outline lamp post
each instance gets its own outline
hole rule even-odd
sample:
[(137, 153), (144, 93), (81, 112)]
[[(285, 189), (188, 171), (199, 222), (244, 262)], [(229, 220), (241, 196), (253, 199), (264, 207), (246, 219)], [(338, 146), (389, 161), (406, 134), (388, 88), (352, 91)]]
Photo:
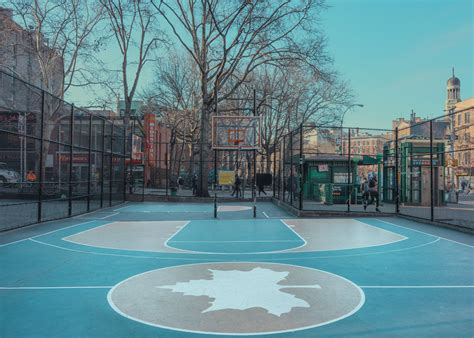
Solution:
[[(346, 110), (342, 113), (341, 120), (340, 136), (341, 148), (341, 155), (344, 155), (343, 138), (343, 123), (344, 117), (347, 112), (354, 107), (364, 107), (364, 105), (362, 104), (352, 104), (346, 108)], [(349, 148), (349, 145), (348, 146)]]

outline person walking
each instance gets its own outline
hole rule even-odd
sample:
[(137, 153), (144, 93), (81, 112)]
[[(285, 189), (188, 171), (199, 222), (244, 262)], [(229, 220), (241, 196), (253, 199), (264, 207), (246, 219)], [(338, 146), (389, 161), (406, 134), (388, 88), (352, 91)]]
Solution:
[(184, 186), (184, 180), (180, 175), (177, 180), (178, 190), (182, 191)]
[(197, 192), (197, 178), (198, 178), (195, 172), (192, 177), (192, 192), (193, 196), (195, 196)]
[(134, 179), (133, 174), (129, 172), (127, 176), (127, 180), (129, 188), (129, 194), (133, 194), (134, 186)]
[(262, 181), (261, 180), (257, 182), (258, 192), (259, 197), (260, 196), (262, 192), (264, 195), (268, 195), (267, 194), (264, 190), (264, 185)]
[(376, 205), (376, 211), (380, 213), (379, 206), (378, 181), (375, 172), (371, 174), (373, 175), (369, 176), (368, 185), (369, 194), (370, 198), (370, 202), (365, 204), (364, 205), (364, 210), (366, 210), (368, 205), (372, 204), (375, 199)]
[(232, 197), (234, 193), (236, 194), (236, 198), (240, 197), (238, 196), (242, 197), (242, 194), (240, 186), (241, 186), (241, 180), (239, 176), (237, 175), (235, 176), (234, 187), (234, 192), (232, 193)]
[(369, 183), (366, 177), (364, 176), (363, 176), (361, 181), (361, 185), (360, 187), (362, 194), (362, 202), (364, 206), (364, 210), (365, 209), (369, 199)]

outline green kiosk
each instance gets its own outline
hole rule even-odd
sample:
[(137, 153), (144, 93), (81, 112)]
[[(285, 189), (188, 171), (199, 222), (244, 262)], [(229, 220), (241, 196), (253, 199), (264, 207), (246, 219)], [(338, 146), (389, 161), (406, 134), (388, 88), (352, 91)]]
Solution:
[[(400, 167), (399, 177), (400, 187), (400, 203), (408, 205), (431, 206), (431, 186), (430, 181), (431, 177), (430, 154), (430, 141), (423, 139), (407, 139), (399, 141)], [(445, 146), (444, 142), (433, 142), (433, 175), (434, 205), (438, 206), (446, 204), (444, 196), (444, 176), (445, 160), (444, 156)], [(383, 162), (384, 182), (383, 200), (391, 202), (395, 202), (395, 188), (396, 184), (395, 173), (395, 151), (393, 142), (384, 146)]]
[(382, 157), (381, 155), (376, 157), (364, 155), (355, 155), (351, 159), (351, 170), (350, 185), (348, 182), (348, 155), (327, 155), (321, 154), (310, 157), (306, 156), (303, 161), (305, 177), (303, 189), (304, 199), (311, 200), (329, 205), (334, 204), (346, 204), (348, 195), (351, 191), (351, 203), (361, 203), (361, 199), (359, 173), (360, 166), (375, 166), (380, 178)]

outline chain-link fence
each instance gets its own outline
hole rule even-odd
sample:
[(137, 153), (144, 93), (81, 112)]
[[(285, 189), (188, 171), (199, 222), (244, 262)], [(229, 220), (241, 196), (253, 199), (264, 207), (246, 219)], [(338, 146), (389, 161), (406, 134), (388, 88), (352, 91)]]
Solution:
[(349, 128), (342, 126), (301, 125), (271, 144), (266, 144), (257, 150), (213, 150), (210, 143), (183, 142), (169, 133), (159, 133), (150, 138), (137, 121), (132, 121), (130, 132), (124, 130), (122, 119), (109, 120), (80, 109), (8, 74), (0, 72), (0, 231), (28, 224), (71, 216), (124, 202), (126, 194), (187, 197), (214, 196), (221, 198), (254, 198), (272, 197), (294, 209), (319, 214), (341, 214), (366, 215), (377, 213), (392, 215), (398, 214), (473, 229), (474, 195), (471, 191), (474, 168), (474, 128), (471, 118), (474, 106), (464, 106), (451, 109), (441, 116), (430, 120), (413, 119), (409, 121), (400, 119), (393, 129)]
[(386, 129), (352, 128), (303, 125), (284, 136), (277, 146), (276, 159), (275, 198), (298, 210), (320, 213), (350, 213), (363, 215), (368, 213), (397, 214), (473, 229), (474, 196), (471, 192), (474, 169), (474, 144), (471, 135), (474, 131), (470, 116), (474, 106), (447, 112), (440, 117), (428, 120), (415, 119), (411, 121), (399, 120), (400, 124), (394, 130)]
[[(232, 197), (247, 198), (252, 198), (255, 187), (255, 174), (265, 173), (272, 162), (267, 160), (258, 153), (252, 150), (248, 151), (242, 150), (211, 150), (211, 143), (202, 145), (208, 152), (201, 152), (201, 144), (197, 143), (169, 142), (154, 142), (148, 146), (154, 148), (153, 152), (155, 155), (153, 160), (147, 159), (147, 165), (145, 169), (144, 193), (148, 195), (191, 197), (201, 195), (206, 195), (205, 190), (213, 197), (215, 193), (220, 198)], [(271, 178), (274, 170), (270, 170), (270, 181), (266, 182), (260, 190), (260, 196), (273, 196), (273, 185)], [(198, 194), (202, 190), (204, 194)], [(137, 193), (143, 192), (139, 189)]]
[(14, 228), (29, 224), (72, 216), (123, 202), (125, 197), (125, 138), (126, 134), (121, 120), (111, 120), (91, 114), (15, 77), (0, 71), (0, 231)]

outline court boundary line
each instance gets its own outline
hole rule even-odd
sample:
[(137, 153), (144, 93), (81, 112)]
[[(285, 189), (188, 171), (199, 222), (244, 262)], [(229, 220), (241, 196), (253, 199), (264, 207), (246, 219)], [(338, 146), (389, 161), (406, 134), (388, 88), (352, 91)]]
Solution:
[(33, 286), (28, 286), (26, 287), (0, 287), (0, 290), (52, 290), (73, 289), (110, 289), (114, 286), (47, 286), (37, 286), (39, 287)]
[[(212, 213), (212, 210), (206, 211), (184, 211), (186, 210), (180, 211), (164, 211), (166, 210), (160, 211), (154, 211), (146, 210), (144, 211), (130, 211), (128, 212), (135, 213), (201, 213), (199, 214), (206, 213)], [(121, 207), (113, 210), (115, 212), (119, 212), (120, 214), (120, 210), (123, 209), (136, 205), (140, 205), (141, 206), (148, 205), (141, 202), (142, 204), (132, 204)], [(158, 202), (156, 204), (160, 205), (164, 205), (167, 203), (162, 203)]]
[(388, 285), (386, 286), (380, 285), (382, 286), (372, 285), (368, 285), (366, 286), (360, 286), (361, 288), (372, 289), (424, 289), (455, 288), (474, 288), (474, 285), (404, 285), (406, 286), (400, 285), (392, 286)]
[[(170, 260), (176, 260), (199, 261), (223, 261), (220, 259), (215, 259), (195, 258), (191, 258), (185, 257), (181, 258), (177, 257), (164, 257), (156, 256), (132, 255), (113, 253), (104, 253), (92, 251), (81, 250), (70, 248), (64, 247), (57, 245), (40, 241), (33, 239), (29, 239), (29, 240), (38, 244), (52, 247), (58, 249), (79, 253), (96, 255), (105, 256), (119, 257), (126, 258), (151, 259)], [(87, 247), (93, 248), (92, 246), (83, 245)], [(158, 253), (169, 254), (165, 252), (160, 252)], [(172, 253), (175, 254), (177, 253)]]
[[(148, 256), (133, 255), (109, 253), (105, 253), (81, 250), (64, 247), (32, 239), (28, 239), (31, 241), (43, 245), (74, 252), (87, 254), (108, 256), (143, 259), (152, 259), (194, 261), (215, 261), (220, 262), (223, 260), (219, 258), (214, 259), (210, 258), (201, 258), (179, 257)], [(300, 259), (300, 260), (307, 259), (320, 259), (339, 258), (383, 254), (420, 248), (440, 241), (440, 238), (436, 238), (434, 241), (410, 247), (371, 253), (350, 254), (342, 255), (320, 256), (287, 257), (279, 258), (255, 258), (255, 261), (282, 261)], [(165, 255), (174, 254), (180, 254), (178, 253), (157, 252)], [(288, 254), (301, 254), (301, 252), (288, 252)], [(94, 248), (91, 246), (85, 246), (88, 247)], [(228, 255), (234, 255), (233, 253)]]
[[(399, 227), (409, 230), (424, 234), (432, 237), (436, 237), (441, 239), (455, 243), (472, 248), (474, 248), (474, 246), (453, 240), (440, 236), (439, 236), (424, 232), (420, 230), (412, 229), (408, 227), (401, 225), (397, 225), (397, 224), (381, 220), (382, 219), (375, 218), (375, 219), (384, 223)], [(420, 223), (422, 222), (417, 222)]]
[[(385, 229), (378, 226), (373, 225), (360, 220), (364, 218), (354, 218), (353, 220), (360, 223), (364, 223), (363, 224), (373, 228), (396, 235), (402, 238), (398, 240), (391, 243), (394, 243), (408, 239), (409, 237), (403, 235), (392, 231), (390, 230)], [(379, 220), (379, 221), (381, 220), (377, 219), (375, 220)]]
[[(302, 247), (306, 245), (306, 241), (287, 225), (280, 219), (281, 222), (298, 236), (303, 241), (302, 245), (297, 247), (286, 249), (271, 251), (249, 252), (220, 252), (198, 251), (192, 250), (182, 249), (167, 245), (168, 242), (181, 242), (179, 241), (172, 241), (171, 239), (179, 233), (186, 226), (193, 221), (188, 221), (188, 223), (179, 230), (165, 242), (165, 246), (172, 249), (178, 250), (184, 253), (192, 254), (215, 255), (252, 255), (267, 254), (282, 253)], [(236, 221), (234, 220), (221, 220), (224, 221)], [(216, 243), (220, 243), (222, 241), (216, 241)], [(194, 220), (197, 221), (203, 221), (201, 220)], [(268, 242), (274, 242), (273, 240)], [(199, 240), (195, 242), (200, 242)], [(255, 242), (254, 240), (250, 242)]]
[(228, 332), (212, 332), (183, 329), (179, 328), (154, 324), (131, 316), (121, 311), (115, 304), (112, 299), (112, 293), (118, 286), (133, 278), (158, 270), (170, 269), (178, 267), (180, 268), (190, 266), (210, 264), (217, 264), (208, 262), (187, 264), (183, 265), (159, 268), (146, 271), (130, 277), (117, 283), (107, 294), (107, 300), (111, 308), (118, 314), (129, 319), (149, 326), (167, 329), (180, 332), (215, 335), (222, 335), (245, 336), (254, 335), (258, 336), (283, 333), (295, 332), (318, 327), (334, 323), (349, 317), (358, 312), (363, 306), (366, 300), (365, 294), (361, 287), (354, 282), (340, 275), (327, 271), (310, 267), (292, 264), (270, 263), (266, 262), (238, 261), (218, 262), (221, 264), (257, 264), (259, 263), (273, 265), (286, 265), (296, 267), (305, 270), (310, 270), (322, 272), (342, 279), (354, 286), (360, 295), (360, 302), (349, 312), (341, 316), (325, 322), (313, 325), (284, 330), (263, 332), (230, 333)]
[[(86, 247), (103, 249), (114, 250), (130, 251), (141, 252), (146, 252), (163, 253), (168, 254), (172, 253), (176, 254), (181, 252), (169, 252), (163, 251), (145, 250), (141, 250), (122, 248), (118, 248), (106, 246), (94, 245), (78, 242), (68, 239), (70, 237), (94, 230), (98, 228), (103, 227), (110, 226), (115, 223), (132, 223), (130, 222), (137, 223), (167, 223), (171, 222), (176, 223), (182, 223), (175, 226), (181, 228), (191, 221), (169, 220), (162, 220), (160, 221), (112, 221), (108, 223), (89, 229), (61, 238), (61, 240), (77, 245), (86, 246)], [(175, 249), (171, 247), (170, 249), (177, 251), (180, 249)]]
[(72, 225), (62, 228), (50, 231), (43, 234), (33, 236), (19, 240), (16, 241), (3, 244), (0, 244), (0, 247), (2, 247), (17, 243), (29, 240), (35, 238), (50, 234), (58, 231), (68, 229), (73, 227), (90, 223), (91, 223), (97, 220), (91, 220), (89, 221), (88, 221)]
[[(240, 205), (236, 205), (232, 204), (230, 205), (219, 205), (217, 209), (217, 212), (235, 212), (244, 211), (248, 211), (253, 209), (253, 206)], [(246, 209), (234, 210), (221, 210), (221, 208), (229, 207), (230, 206), (237, 206)]]
[(302, 242), (299, 240), (257, 240), (253, 241), (251, 240), (245, 241), (247, 240), (237, 241), (225, 241), (227, 240), (221, 241), (185, 241), (180, 240), (176, 241), (170, 241), (168, 242), (179, 243), (261, 243), (259, 242), (265, 243), (270, 242), (268, 243), (279, 242)]
[[(318, 219), (310, 218), (294, 218), (286, 220), (307, 221), (336, 220), (350, 220), (355, 221), (369, 227), (396, 235), (401, 238), (390, 242), (364, 246), (362, 247), (355, 247), (335, 249), (327, 249), (321, 250), (322, 249), (307, 250), (303, 250), (297, 251), (294, 253), (317, 252), (338, 251), (345, 250), (364, 249), (366, 248), (379, 247), (396, 243), (404, 241), (410, 238), (405, 236), (389, 230), (387, 230), (377, 226), (369, 224), (355, 218), (322, 218)], [(298, 225), (292, 225), (295, 227)]]

